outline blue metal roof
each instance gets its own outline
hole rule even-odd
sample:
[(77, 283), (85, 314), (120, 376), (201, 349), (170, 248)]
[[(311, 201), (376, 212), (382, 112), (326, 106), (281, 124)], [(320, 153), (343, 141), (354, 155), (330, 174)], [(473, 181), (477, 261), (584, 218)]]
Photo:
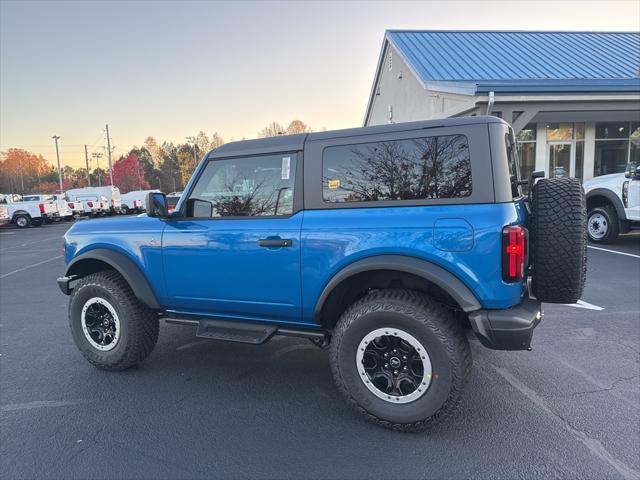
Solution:
[(640, 32), (550, 32), (518, 31), (410, 31), (388, 30), (385, 37), (405, 60), (423, 85), (453, 83), (473, 84), (477, 93), (490, 91), (503, 92), (619, 92), (640, 91)]

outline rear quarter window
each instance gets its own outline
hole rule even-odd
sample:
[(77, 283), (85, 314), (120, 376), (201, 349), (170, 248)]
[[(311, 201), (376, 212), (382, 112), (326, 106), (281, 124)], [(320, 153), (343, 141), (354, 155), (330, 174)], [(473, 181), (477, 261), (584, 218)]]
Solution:
[(471, 162), (467, 137), (463, 135), (447, 135), (336, 146), (325, 148), (322, 155), (323, 182), (323, 201), (334, 203), (403, 200), (438, 199), (469, 197), (472, 192)]

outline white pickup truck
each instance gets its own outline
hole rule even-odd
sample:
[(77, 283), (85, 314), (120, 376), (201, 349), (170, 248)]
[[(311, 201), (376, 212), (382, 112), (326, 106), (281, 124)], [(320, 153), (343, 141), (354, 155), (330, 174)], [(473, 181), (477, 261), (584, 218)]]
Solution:
[(25, 228), (31, 225), (38, 226), (47, 221), (54, 220), (59, 217), (57, 204), (50, 202), (19, 201), (21, 202), (7, 203), (5, 206), (11, 222), (19, 228)]
[(119, 188), (111, 186), (103, 187), (87, 187), (67, 190), (66, 195), (69, 201), (73, 202), (77, 200), (87, 203), (92, 203), (85, 210), (88, 214), (93, 216), (98, 215), (103, 215), (116, 213), (120, 213), (121, 205)]
[(595, 243), (611, 243), (615, 242), (619, 234), (628, 232), (631, 228), (640, 228), (640, 166), (631, 163), (627, 169), (626, 173), (622, 173), (599, 176), (584, 182), (584, 187), (587, 200), (587, 228), (589, 239)]
[(6, 205), (2, 204), (0, 204), (0, 227), (3, 226), (8, 225), (6, 224), (10, 223), (10, 218), (7, 211)]
[(52, 202), (56, 204), (58, 208), (58, 217), (54, 219), (57, 221), (62, 220), (69, 221), (73, 219), (73, 210), (69, 206), (67, 202), (62, 195), (47, 195), (32, 194), (28, 195), (24, 195), (21, 202)]
[(153, 190), (144, 190), (132, 191), (125, 194), (120, 195), (122, 209), (123, 213), (140, 213), (146, 210), (145, 200), (148, 193), (152, 192), (156, 193), (160, 193), (160, 190), (155, 189)]

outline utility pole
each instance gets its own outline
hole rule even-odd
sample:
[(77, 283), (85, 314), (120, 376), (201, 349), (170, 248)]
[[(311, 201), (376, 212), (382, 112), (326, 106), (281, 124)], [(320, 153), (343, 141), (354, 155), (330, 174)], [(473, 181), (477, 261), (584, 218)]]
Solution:
[(90, 175), (89, 164), (88, 153), (87, 149), (87, 145), (85, 143), (84, 147), (85, 153), (86, 166), (87, 172), (87, 177), (88, 185), (90, 188), (91, 184)]
[(92, 158), (96, 159), (97, 163), (97, 168), (98, 182), (100, 188), (101, 186), (101, 175), (99, 163), (99, 158), (103, 155), (99, 153), (92, 153)]
[(107, 146), (108, 154), (108, 161), (111, 184), (112, 186), (113, 184), (113, 180), (112, 163), (111, 148), (109, 132), (109, 127), (107, 123), (106, 125)]
[(59, 152), (58, 141), (60, 137), (56, 135), (52, 136), (52, 137), (55, 141), (56, 150), (57, 164), (59, 180), (60, 192), (61, 194), (63, 191), (63, 183), (61, 170)]

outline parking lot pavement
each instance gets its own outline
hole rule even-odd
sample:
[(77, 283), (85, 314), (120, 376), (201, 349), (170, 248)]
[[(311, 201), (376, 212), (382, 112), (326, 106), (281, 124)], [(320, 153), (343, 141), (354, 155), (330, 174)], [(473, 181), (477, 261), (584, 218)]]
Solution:
[(79, 354), (69, 334), (66, 313), (68, 299), (59, 292), (54, 281), (63, 270), (60, 238), (68, 225), (60, 224), (22, 231), (0, 229), (0, 478), (249, 478), (508, 478), (640, 479), (640, 257), (640, 236), (632, 235), (606, 250), (588, 249), (588, 282), (581, 306), (546, 305), (546, 317), (536, 331), (532, 352), (499, 352), (485, 349), (472, 339), (474, 366), (460, 414), (444, 425), (421, 435), (401, 434), (380, 429), (361, 420), (341, 399), (332, 382), (326, 353), (299, 339), (277, 338), (262, 347), (197, 340), (192, 328), (162, 324), (157, 349), (143, 364), (126, 372), (110, 373), (94, 369)]

